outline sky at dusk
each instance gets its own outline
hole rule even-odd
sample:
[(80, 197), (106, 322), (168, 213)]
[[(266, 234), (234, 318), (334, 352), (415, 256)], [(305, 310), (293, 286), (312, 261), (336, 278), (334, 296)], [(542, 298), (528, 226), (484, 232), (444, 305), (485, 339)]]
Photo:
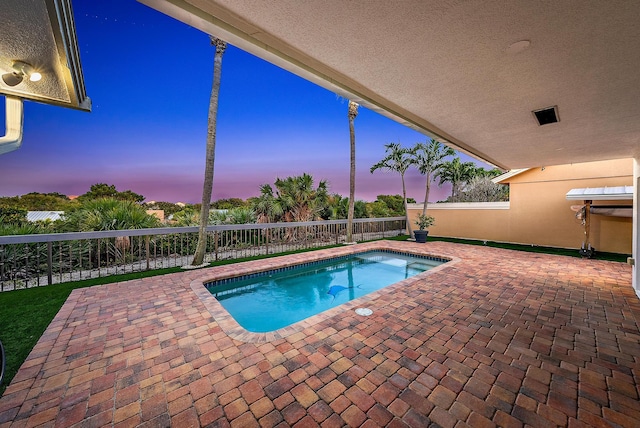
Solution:
[[(85, 194), (94, 183), (114, 184), (119, 191), (130, 190), (144, 195), (148, 200), (195, 203), (201, 200), (209, 98), (211, 89), (214, 51), (207, 35), (133, 0), (73, 0), (76, 27), (87, 93), (94, 103), (91, 113), (25, 101), (23, 146), (19, 150), (0, 156), (0, 196), (13, 196), (33, 192), (57, 192), (69, 195)], [(335, 94), (229, 45), (224, 55), (218, 119), (213, 199), (257, 196), (261, 185), (285, 177), (310, 173), (316, 181), (327, 179), (330, 192), (347, 196), (349, 187), (349, 134), (346, 101)], [(384, 157), (384, 144), (396, 141), (408, 147), (427, 138), (423, 135), (362, 107), (355, 121), (357, 166), (356, 199), (371, 201), (379, 194), (401, 194), (400, 175), (380, 171), (370, 174), (369, 167)], [(424, 177), (412, 168), (406, 175), (408, 197), (424, 200)], [(432, 187), (430, 200), (446, 199), (451, 187)], [(4, 117), (4, 103), (2, 99), (0, 111)]]

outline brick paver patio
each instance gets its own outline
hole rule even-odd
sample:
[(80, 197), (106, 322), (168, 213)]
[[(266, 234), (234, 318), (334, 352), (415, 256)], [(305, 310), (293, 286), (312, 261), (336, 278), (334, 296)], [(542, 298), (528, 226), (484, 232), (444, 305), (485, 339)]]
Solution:
[[(640, 303), (631, 286), (631, 269), (628, 265), (445, 243), (384, 242), (368, 244), (131, 281), (75, 290), (52, 322), (0, 400), (0, 427), (47, 426), (134, 426), (329, 427), (352, 426), (375, 427), (603, 426), (624, 427), (640, 426), (640, 329)], [(381, 247), (450, 256), (456, 261), (445, 267), (395, 285), (283, 331), (263, 336), (243, 333), (210, 297), (198, 292), (203, 279), (331, 254)], [(356, 315), (353, 309), (361, 305), (374, 310), (370, 317)]]

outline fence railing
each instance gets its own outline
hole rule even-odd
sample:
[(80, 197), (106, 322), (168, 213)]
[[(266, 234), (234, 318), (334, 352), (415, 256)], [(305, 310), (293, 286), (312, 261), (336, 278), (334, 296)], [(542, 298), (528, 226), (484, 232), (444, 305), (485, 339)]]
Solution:
[[(189, 265), (192, 261), (198, 238), (198, 227), (168, 227), (163, 228), (90, 232), (0, 236), (0, 291), (4, 291), (41, 286), (105, 276)], [(240, 225), (214, 225), (207, 228), (207, 248), (205, 261), (233, 259), (341, 244), (346, 240), (346, 219), (315, 222), (246, 224)], [(375, 219), (355, 219), (352, 233), (354, 240), (362, 241), (395, 236), (403, 232), (406, 226), (404, 217)]]

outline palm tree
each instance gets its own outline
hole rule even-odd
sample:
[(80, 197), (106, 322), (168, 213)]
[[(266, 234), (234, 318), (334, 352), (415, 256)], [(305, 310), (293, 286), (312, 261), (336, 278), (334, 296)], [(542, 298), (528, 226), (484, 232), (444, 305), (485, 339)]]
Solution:
[(346, 239), (347, 243), (352, 243), (352, 234), (354, 214), (355, 192), (356, 161), (355, 152), (356, 147), (355, 144), (355, 138), (354, 121), (358, 113), (358, 104), (352, 101), (349, 101), (348, 110), (348, 114), (350, 138), (350, 191), (348, 212), (347, 221), (347, 234)]
[(385, 145), (385, 151), (387, 154), (382, 160), (373, 165), (370, 169), (371, 174), (378, 169), (386, 170), (399, 173), (401, 176), (403, 196), (403, 202), (405, 211), (406, 225), (407, 233), (411, 236), (412, 232), (409, 220), (407, 202), (405, 181), (404, 177), (407, 170), (413, 163), (413, 150), (411, 149), (404, 148), (398, 143), (389, 143)]
[(329, 198), (326, 181), (321, 181), (316, 189), (313, 188), (314, 182), (311, 175), (305, 173), (301, 176), (291, 177), (284, 179), (277, 178), (275, 182), (275, 195), (273, 188), (268, 184), (261, 185), (261, 195), (254, 200), (253, 208), (258, 216), (260, 222), (275, 222), (279, 221), (290, 222), (314, 221), (327, 207)]
[(436, 174), (438, 178), (438, 184), (440, 185), (446, 182), (450, 182), (452, 185), (452, 193), (450, 198), (451, 202), (456, 202), (459, 196), (462, 185), (470, 180), (475, 176), (476, 166), (473, 162), (461, 162), (459, 157), (456, 157), (452, 160), (443, 162)]
[(253, 200), (253, 208), (257, 215), (259, 223), (268, 223), (277, 222), (281, 219), (283, 214), (282, 207), (278, 204), (274, 195), (272, 187), (268, 184), (263, 184), (260, 188), (260, 196)]
[(197, 226), (200, 224), (198, 211), (192, 206), (188, 206), (183, 209), (173, 214), (172, 223), (175, 226), (180, 227), (193, 226)]
[(429, 139), (424, 143), (417, 143), (414, 149), (414, 162), (420, 173), (426, 176), (426, 190), (422, 215), (426, 215), (433, 174), (437, 174), (443, 164), (445, 158), (454, 155), (456, 151), (435, 140)]
[[(112, 198), (88, 199), (78, 208), (68, 213), (63, 224), (63, 230), (70, 231), (94, 231), (140, 229), (158, 227), (161, 223), (159, 219), (153, 215), (147, 213), (144, 207), (131, 200), (119, 200)], [(119, 236), (112, 239), (97, 240), (96, 242), (90, 241), (83, 243), (80, 257), (88, 261), (93, 255), (101, 253), (109, 257), (118, 258), (124, 261), (126, 252), (130, 254), (135, 251), (136, 246), (132, 244), (132, 239), (128, 236)], [(93, 263), (98, 260), (93, 257)]]
[(474, 175), (474, 177), (485, 177), (490, 179), (498, 176), (504, 173), (500, 170), (496, 168), (490, 169), (491, 170), (486, 170), (482, 167), (476, 167)]
[(281, 205), (285, 214), (285, 221), (303, 222), (315, 220), (327, 205), (329, 196), (327, 189), (327, 184), (325, 180), (320, 181), (316, 189), (313, 188), (314, 181), (311, 175), (305, 173), (301, 176), (293, 177), (287, 177), (285, 180), (277, 179), (275, 183), (277, 190), (278, 199), (281, 201)]
[(147, 213), (145, 209), (138, 203), (128, 200), (119, 200), (112, 198), (101, 198), (86, 201), (77, 209), (66, 214), (64, 225), (64, 231), (93, 231), (139, 229), (158, 227), (160, 223), (159, 219), (153, 215)]
[(222, 210), (214, 210), (210, 215), (209, 224), (244, 224), (255, 223), (256, 219), (255, 212), (251, 208), (245, 207), (234, 207), (234, 208)]
[[(325, 214), (327, 219), (335, 220), (340, 219), (344, 219), (348, 217), (349, 198), (345, 198), (338, 194), (334, 194), (329, 197), (329, 205)], [(361, 200), (354, 200), (354, 213), (353, 218), (364, 218), (369, 217), (367, 213), (367, 203)]]
[(216, 132), (218, 102), (220, 86), (222, 66), (222, 58), (226, 48), (226, 42), (215, 37), (210, 36), (211, 43), (216, 49), (214, 60), (213, 81), (208, 116), (208, 123), (205, 166), (205, 175), (204, 179), (200, 217), (198, 241), (192, 265), (198, 266), (203, 264), (206, 247), (206, 228), (208, 224), (209, 214), (213, 184), (215, 154)]

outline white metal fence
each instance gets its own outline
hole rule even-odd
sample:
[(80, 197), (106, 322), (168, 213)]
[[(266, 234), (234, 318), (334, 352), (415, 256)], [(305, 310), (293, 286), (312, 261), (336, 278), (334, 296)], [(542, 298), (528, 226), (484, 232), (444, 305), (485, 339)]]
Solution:
[[(6, 236), (0, 236), (0, 291), (6, 291), (80, 280), (111, 275), (182, 266), (190, 264), (197, 244), (198, 227), (170, 227), (147, 229)], [(316, 222), (247, 224), (241, 225), (217, 225), (208, 227), (208, 240), (205, 261), (233, 259), (341, 244), (346, 239), (346, 219)], [(362, 241), (395, 236), (403, 233), (405, 226), (405, 217), (354, 220), (353, 238)]]

